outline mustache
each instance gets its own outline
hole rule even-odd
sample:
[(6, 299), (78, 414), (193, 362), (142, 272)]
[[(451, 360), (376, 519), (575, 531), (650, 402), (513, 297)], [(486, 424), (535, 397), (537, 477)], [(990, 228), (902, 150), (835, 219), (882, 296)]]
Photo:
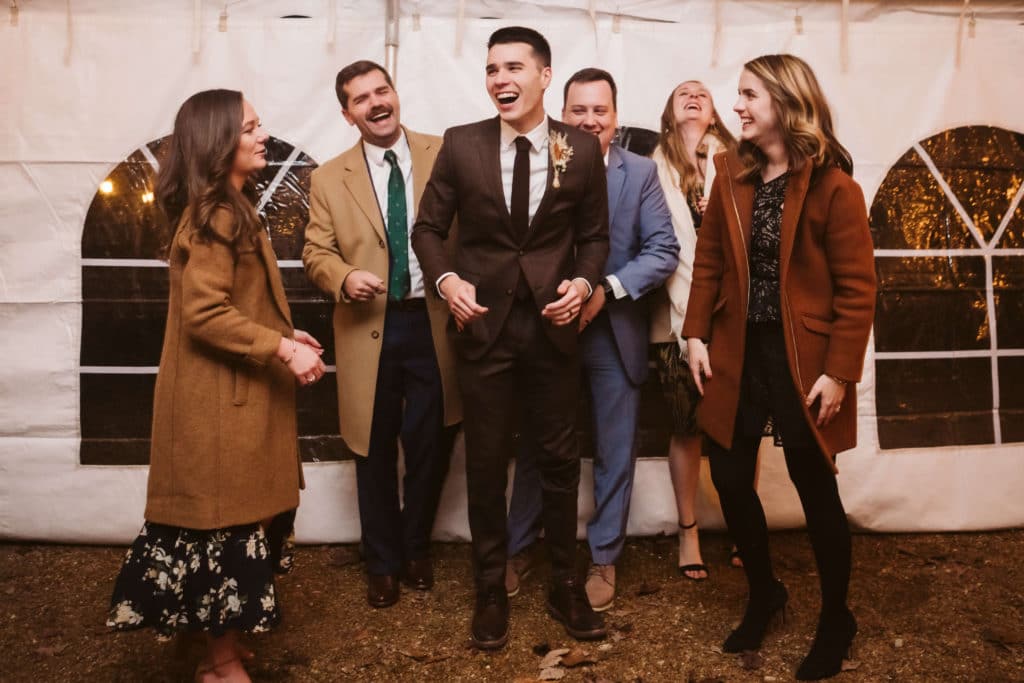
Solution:
[(386, 105), (381, 105), (377, 107), (374, 107), (369, 113), (368, 118), (373, 118), (380, 114), (386, 113), (390, 114), (393, 111), (391, 107)]

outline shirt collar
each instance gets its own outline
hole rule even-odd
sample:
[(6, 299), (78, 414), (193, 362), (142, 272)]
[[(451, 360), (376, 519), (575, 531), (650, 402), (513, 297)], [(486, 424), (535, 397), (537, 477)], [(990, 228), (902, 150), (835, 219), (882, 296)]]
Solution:
[(536, 127), (530, 131), (524, 134), (518, 133), (511, 125), (500, 119), (501, 150), (506, 150), (513, 146), (515, 138), (523, 134), (529, 139), (533, 150), (538, 151), (543, 150), (547, 142), (549, 135), (549, 123), (548, 118), (545, 114), (541, 123)]
[(364, 139), (362, 142), (365, 158), (371, 163), (379, 167), (386, 163), (384, 158), (385, 152), (389, 149), (393, 150), (400, 165), (407, 161), (411, 156), (405, 134), (404, 129), (400, 129), (401, 131), (400, 136), (390, 148), (385, 148), (374, 145), (368, 142)]

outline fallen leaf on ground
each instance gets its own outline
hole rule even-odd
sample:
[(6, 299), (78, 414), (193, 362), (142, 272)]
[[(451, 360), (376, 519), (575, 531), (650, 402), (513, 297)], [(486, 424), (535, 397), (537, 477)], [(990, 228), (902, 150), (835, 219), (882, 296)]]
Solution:
[(578, 648), (573, 648), (569, 653), (562, 657), (561, 662), (562, 666), (572, 668), (587, 663), (593, 664), (597, 661), (585, 650)]
[(562, 678), (566, 675), (566, 669), (559, 667), (550, 667), (544, 669), (540, 672), (539, 679), (543, 681), (558, 680)]
[(398, 650), (399, 654), (420, 662), (427, 660), (430, 656), (429, 653), (414, 647), (415, 648), (400, 649)]
[(561, 662), (562, 656), (570, 652), (569, 648), (557, 648), (549, 651), (543, 658), (539, 664), (540, 669), (544, 669), (558, 666)]
[(860, 667), (860, 662), (853, 660), (848, 660), (844, 658), (841, 664), (841, 671), (851, 671), (855, 670)]
[(612, 649), (614, 646), (610, 643), (605, 642), (605, 643), (600, 644), (597, 649), (602, 652), (606, 652)]
[(67, 648), (67, 644), (59, 644), (52, 646), (41, 646), (36, 649), (36, 652), (41, 655), (48, 656), (57, 656)]

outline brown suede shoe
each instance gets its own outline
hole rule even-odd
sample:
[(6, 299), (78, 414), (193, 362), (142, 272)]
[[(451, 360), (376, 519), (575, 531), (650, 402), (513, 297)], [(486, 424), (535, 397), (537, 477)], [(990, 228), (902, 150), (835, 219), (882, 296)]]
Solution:
[(431, 559), (429, 557), (420, 559), (408, 560), (404, 565), (402, 577), (402, 582), (411, 588), (422, 591), (426, 591), (431, 590), (434, 584), (434, 579)]
[(611, 564), (607, 565), (594, 564), (590, 566), (585, 586), (586, 594), (594, 612), (602, 612), (611, 608), (614, 604), (616, 575), (615, 566)]
[(506, 570), (505, 585), (507, 596), (510, 598), (515, 597), (519, 593), (522, 581), (525, 580), (532, 571), (534, 567), (534, 559), (532, 551), (532, 546), (523, 550), (509, 558), (506, 565)]
[(397, 577), (393, 575), (381, 575), (367, 574), (367, 600), (370, 606), (377, 608), (384, 608), (395, 604), (399, 598), (399, 585)]

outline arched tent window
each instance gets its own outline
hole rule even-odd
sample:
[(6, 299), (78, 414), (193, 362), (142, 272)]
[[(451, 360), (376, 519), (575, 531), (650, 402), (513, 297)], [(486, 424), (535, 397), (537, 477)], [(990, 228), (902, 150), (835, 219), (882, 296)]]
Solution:
[[(158, 162), (166, 153), (166, 137), (144, 145), (118, 164), (101, 184), (87, 212), (82, 238), (83, 314), (80, 363), (80, 463), (92, 465), (148, 464), (153, 388), (163, 340), (168, 291), (166, 263), (161, 260), (162, 246), (153, 228), (156, 209), (152, 193)], [(290, 144), (273, 136), (267, 143), (267, 166), (258, 177), (259, 211), (266, 218), (296, 325), (313, 333), (327, 348), (328, 357), (333, 358), (330, 307), (308, 281), (300, 264), (304, 228), (307, 221), (310, 176), (317, 162)], [(338, 437), (336, 386), (332, 372), (321, 382), (298, 393), (300, 450), (305, 460), (337, 459), (345, 454)]]
[(968, 126), (947, 130), (913, 145), (892, 167), (877, 192), (870, 211), (879, 286), (874, 332), (875, 344), (876, 403), (879, 443), (881, 449), (1024, 442), (1024, 314), (1024, 134), (994, 127)]

